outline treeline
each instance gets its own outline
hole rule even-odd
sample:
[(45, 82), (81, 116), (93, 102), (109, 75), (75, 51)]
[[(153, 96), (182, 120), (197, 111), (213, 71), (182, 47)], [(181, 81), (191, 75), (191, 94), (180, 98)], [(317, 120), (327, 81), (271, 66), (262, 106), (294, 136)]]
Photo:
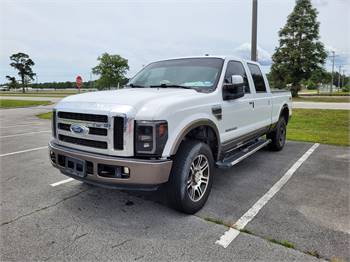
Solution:
[[(323, 69), (324, 70), (316, 70), (312, 72), (310, 77), (308, 79), (304, 79), (300, 81), (301, 86), (310, 90), (316, 90), (321, 85), (329, 85), (332, 81), (332, 73), (328, 72)], [(349, 91), (350, 77), (345, 75), (346, 74), (339, 74), (339, 72), (334, 72), (333, 77), (333, 86), (336, 87), (341, 88), (343, 91), (347, 92)], [(267, 77), (269, 81), (270, 86), (274, 89), (283, 89), (287, 86), (275, 80), (272, 76), (271, 72), (266, 74)]]
[[(67, 81), (63, 82), (53, 82), (37, 83), (33, 83), (29, 85), (30, 87), (40, 89), (66, 89), (77, 88), (75, 82)], [(82, 88), (86, 89), (91, 88), (97, 88), (96, 81), (86, 81), (88, 82), (83, 82)]]
[[(37, 83), (33, 83), (27, 85), (30, 87), (40, 89), (66, 89), (77, 88), (76, 86), (76, 82), (66, 81), (64, 82), (53, 82)], [(123, 86), (128, 82), (128, 78), (126, 78), (117, 83), (112, 84), (111, 86), (107, 87), (97, 80), (83, 82), (82, 88), (87, 89), (102, 89), (117, 88), (119, 83), (119, 87)]]
[[(118, 55), (111, 55), (107, 53), (104, 53), (98, 57), (99, 64), (92, 68), (92, 74), (99, 76), (99, 79), (92, 81), (83, 82), (82, 88), (107, 89), (119, 88), (125, 85), (129, 80), (126, 76), (126, 74), (129, 69), (128, 60)], [(37, 74), (33, 72), (32, 68), (35, 64), (28, 54), (19, 52), (10, 56), (11, 61), (10, 66), (15, 68), (18, 72), (20, 79), (18, 79), (14, 76), (7, 75), (6, 78), (9, 82), (0, 86), (9, 89), (15, 89), (22, 88), (22, 92), (24, 93), (28, 87), (39, 89), (69, 89), (76, 88), (76, 83), (71, 81), (59, 82), (33, 83), (34, 80)]]

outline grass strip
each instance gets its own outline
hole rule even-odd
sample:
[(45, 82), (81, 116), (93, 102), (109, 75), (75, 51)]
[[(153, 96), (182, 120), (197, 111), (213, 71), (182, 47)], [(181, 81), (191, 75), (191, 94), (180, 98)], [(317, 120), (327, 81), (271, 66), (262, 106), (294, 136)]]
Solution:
[(51, 103), (51, 101), (40, 101), (24, 100), (20, 100), (4, 99), (0, 99), (0, 108), (10, 108), (25, 107), (29, 107), (43, 105), (50, 105)]
[(48, 113), (43, 113), (36, 115), (38, 118), (43, 119), (47, 119), (51, 120), (52, 118), (52, 112), (46, 112)]
[(312, 109), (294, 109), (292, 118), (287, 128), (287, 140), (293, 140), (311, 142), (346, 146), (350, 146), (349, 137), (349, 127), (350, 125), (349, 110), (334, 110)]

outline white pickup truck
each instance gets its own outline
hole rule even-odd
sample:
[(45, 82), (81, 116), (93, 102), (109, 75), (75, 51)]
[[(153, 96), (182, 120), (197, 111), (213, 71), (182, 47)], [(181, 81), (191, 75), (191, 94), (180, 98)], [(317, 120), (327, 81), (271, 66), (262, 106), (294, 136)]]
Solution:
[(64, 174), (87, 183), (107, 187), (146, 190), (156, 189), (162, 184), (166, 187), (170, 202), (176, 209), (188, 213), (194, 213), (204, 205), (209, 195), (213, 181), (214, 167), (228, 168), (265, 146), (276, 151), (281, 150), (285, 144), (286, 134), (286, 126), (291, 116), (291, 97), (290, 92), (271, 93), (267, 79), (256, 62), (246, 61), (233, 57), (211, 56), (172, 59), (151, 63), (134, 76), (125, 88), (118, 90), (85, 93), (68, 97), (60, 101), (53, 110), (53, 138), (49, 145), (49, 153), (52, 164)]

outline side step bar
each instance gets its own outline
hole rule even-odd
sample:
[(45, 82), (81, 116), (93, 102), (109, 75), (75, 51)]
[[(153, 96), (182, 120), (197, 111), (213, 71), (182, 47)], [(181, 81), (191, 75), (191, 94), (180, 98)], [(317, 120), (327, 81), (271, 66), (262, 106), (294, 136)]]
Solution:
[(240, 148), (237, 153), (234, 154), (228, 157), (223, 159), (223, 161), (220, 161), (216, 162), (217, 167), (222, 168), (230, 168), (259, 150), (264, 147), (272, 141), (270, 140), (261, 139), (256, 142), (246, 147)]

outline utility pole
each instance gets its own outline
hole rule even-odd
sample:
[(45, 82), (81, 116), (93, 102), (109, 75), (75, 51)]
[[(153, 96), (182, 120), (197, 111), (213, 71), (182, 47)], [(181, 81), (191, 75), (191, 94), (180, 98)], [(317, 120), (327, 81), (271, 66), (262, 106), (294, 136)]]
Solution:
[(257, 61), (257, 11), (258, 5), (257, 0), (251, 0), (253, 1), (252, 4), (252, 26), (251, 45), (251, 60), (253, 61)]
[(338, 81), (338, 89), (341, 88), (341, 67), (343, 66), (339, 65)]
[(334, 78), (334, 74), (333, 76), (334, 72), (334, 67), (335, 55), (335, 51), (331, 51), (332, 53), (332, 71), (331, 80), (330, 93), (332, 93)]
[(90, 78), (89, 83), (90, 81), (89, 85), (90, 87), (90, 92), (92, 88), (93, 88), (92, 77), (92, 72), (90, 72)]

